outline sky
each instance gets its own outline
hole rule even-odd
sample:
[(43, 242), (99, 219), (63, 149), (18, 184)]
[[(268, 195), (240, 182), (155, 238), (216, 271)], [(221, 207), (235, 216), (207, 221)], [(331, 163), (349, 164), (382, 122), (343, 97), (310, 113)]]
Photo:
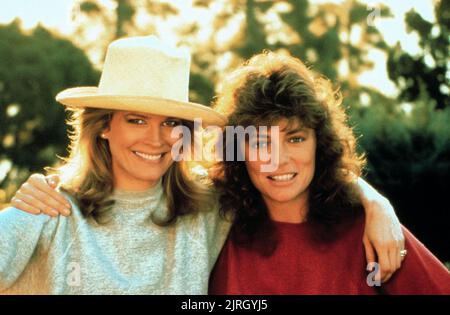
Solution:
[[(16, 18), (20, 18), (23, 28), (28, 29), (33, 28), (39, 23), (64, 35), (69, 36), (73, 32), (74, 26), (71, 19), (75, 0), (0, 0), (0, 23), (9, 23)], [(412, 1), (398, 0), (386, 0), (382, 1), (362, 0), (361, 2), (367, 4), (368, 16), (374, 11), (377, 4), (382, 3), (390, 8), (395, 17), (388, 19), (380, 19), (374, 16), (373, 23), (381, 32), (385, 40), (390, 46), (399, 41), (403, 49), (412, 54), (419, 53), (418, 38), (413, 34), (407, 34), (404, 24), (404, 14), (413, 8), (421, 14), (423, 18), (429, 21), (434, 21), (432, 2), (427, 0), (416, 0)], [(358, 79), (360, 84), (370, 86), (389, 96), (395, 96), (397, 92), (394, 83), (388, 79), (386, 68), (386, 55), (380, 51), (371, 50), (368, 58), (374, 62), (374, 68), (362, 74)], [(211, 17), (199, 11), (192, 10), (191, 0), (173, 0), (172, 2), (180, 8), (182, 19), (196, 19), (207, 24)], [(342, 0), (311, 0), (311, 3), (342, 2)], [(170, 22), (160, 26), (170, 29)], [(104, 4), (109, 5), (111, 1), (103, 0)], [(166, 34), (171, 33), (167, 30)]]

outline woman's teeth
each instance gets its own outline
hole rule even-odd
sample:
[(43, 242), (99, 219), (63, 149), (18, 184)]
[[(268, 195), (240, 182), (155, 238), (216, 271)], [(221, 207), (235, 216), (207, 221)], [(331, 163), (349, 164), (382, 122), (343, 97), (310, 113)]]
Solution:
[(287, 181), (292, 179), (296, 174), (297, 173), (291, 173), (287, 174), (274, 176), (269, 176), (269, 178), (275, 181)]
[(147, 154), (135, 151), (133, 151), (136, 155), (142, 158), (150, 161), (154, 161), (160, 159), (162, 156), (162, 154), (154, 155)]

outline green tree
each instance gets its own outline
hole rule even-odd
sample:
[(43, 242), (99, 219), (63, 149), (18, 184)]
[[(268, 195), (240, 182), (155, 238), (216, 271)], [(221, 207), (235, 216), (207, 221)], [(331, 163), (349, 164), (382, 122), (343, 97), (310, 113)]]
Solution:
[[(358, 85), (357, 77), (364, 71), (370, 69), (373, 65), (367, 58), (368, 51), (375, 48), (383, 50), (387, 47), (379, 31), (367, 21), (371, 12), (367, 7), (356, 0), (348, 0), (338, 4), (330, 3), (312, 4), (307, 0), (264, 1), (244, 0), (234, 0), (223, 3), (222, 10), (217, 13), (212, 26), (214, 30), (208, 42), (202, 44), (210, 51), (214, 51), (213, 56), (206, 54), (209, 58), (205, 61), (210, 67), (214, 67), (219, 59), (225, 54), (233, 53), (233, 57), (229, 63), (229, 67), (233, 68), (249, 57), (260, 52), (265, 49), (276, 50), (287, 50), (293, 55), (299, 58), (333, 81), (338, 80), (347, 99), (356, 104), (359, 100), (362, 92), (371, 99), (380, 97), (379, 93), (368, 88), (363, 88)], [(240, 15), (244, 16), (238, 29), (229, 43), (224, 45), (217, 37), (220, 33), (229, 28), (230, 21)], [(389, 10), (383, 6), (378, 6), (377, 11), (379, 18), (391, 16)], [(203, 0), (194, 2), (195, 5), (205, 8), (211, 7), (216, 2)], [(210, 70), (211, 80), (217, 84), (223, 74)], [(342, 63), (348, 71), (338, 74), (338, 67)], [(359, 38), (355, 41), (350, 38), (351, 33), (360, 32)], [(204, 50), (197, 48), (200, 52), (205, 56)], [(220, 44), (220, 49), (213, 46)], [(199, 28), (193, 28), (194, 33)]]
[(63, 106), (56, 104), (55, 95), (63, 89), (68, 87), (97, 84), (99, 75), (94, 69), (83, 51), (73, 45), (70, 41), (56, 37), (40, 26), (36, 27), (29, 35), (23, 34), (17, 21), (12, 24), (0, 27), (0, 162), (7, 171), (0, 175), (0, 189), (7, 189), (8, 193), (13, 192), (13, 188), (28, 176), (30, 172), (41, 171), (44, 166), (52, 165), (55, 161), (56, 154), (64, 155), (67, 142), (65, 123), (65, 114)]
[(360, 135), (359, 143), (367, 155), (368, 165), (366, 174), (368, 181), (386, 195), (392, 203), (402, 223), (410, 229), (431, 251), (444, 261), (450, 261), (450, 254), (447, 247), (450, 242), (449, 224), (450, 220), (450, 213), (447, 206), (447, 197), (450, 193), (450, 187), (448, 183), (450, 179), (450, 108), (437, 111), (429, 106), (429, 102), (424, 101), (415, 103), (410, 113), (406, 113), (397, 106), (381, 102), (374, 106), (363, 107), (353, 113), (353, 119), (356, 133)]
[(399, 43), (394, 48), (390, 49), (388, 65), (388, 70), (390, 78), (396, 83), (401, 92), (399, 97), (402, 101), (411, 102), (427, 100), (432, 108), (441, 109), (450, 107), (450, 70), (449, 66), (450, 44), (450, 1), (437, 1), (435, 7), (435, 13), (436, 23), (429, 22), (422, 18), (420, 14), (413, 10), (407, 13), (405, 19), (409, 32), (413, 32), (419, 35), (421, 51), (416, 55), (411, 55), (401, 50)]

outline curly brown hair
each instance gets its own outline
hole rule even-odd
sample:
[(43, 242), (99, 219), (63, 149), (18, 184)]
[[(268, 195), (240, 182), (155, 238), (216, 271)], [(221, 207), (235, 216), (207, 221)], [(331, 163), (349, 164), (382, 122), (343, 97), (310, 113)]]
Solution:
[[(314, 233), (323, 240), (335, 238), (339, 228), (349, 218), (353, 218), (360, 214), (362, 209), (354, 180), (360, 175), (365, 162), (364, 156), (356, 153), (356, 139), (347, 122), (347, 116), (343, 107), (341, 94), (332, 88), (330, 81), (310, 70), (299, 59), (270, 52), (265, 52), (255, 56), (235, 71), (225, 80), (215, 105), (215, 109), (229, 117), (229, 125), (246, 127), (250, 125), (276, 125), (282, 118), (291, 121), (299, 121), (306, 127), (315, 130), (317, 140), (315, 173), (309, 188), (309, 208), (307, 219), (311, 224), (315, 224)], [(251, 182), (245, 166), (245, 162), (235, 159), (231, 161), (223, 161), (220, 174), (214, 181), (221, 194), (220, 198), (222, 215), (232, 214), (234, 218), (232, 236), (239, 245), (252, 244), (252, 240), (264, 238), (263, 252), (270, 253), (276, 248), (276, 237), (269, 238), (273, 229), (267, 208), (260, 193)], [(228, 150), (232, 144), (236, 153), (239, 149), (236, 138), (228, 142), (225, 130), (224, 139), (224, 150)]]

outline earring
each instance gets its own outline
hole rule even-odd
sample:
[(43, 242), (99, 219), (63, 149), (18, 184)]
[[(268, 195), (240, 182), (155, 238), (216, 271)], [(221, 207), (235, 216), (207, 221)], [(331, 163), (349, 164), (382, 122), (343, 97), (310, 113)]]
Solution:
[(101, 135), (101, 138), (106, 139), (107, 138), (105, 134), (103, 132)]

